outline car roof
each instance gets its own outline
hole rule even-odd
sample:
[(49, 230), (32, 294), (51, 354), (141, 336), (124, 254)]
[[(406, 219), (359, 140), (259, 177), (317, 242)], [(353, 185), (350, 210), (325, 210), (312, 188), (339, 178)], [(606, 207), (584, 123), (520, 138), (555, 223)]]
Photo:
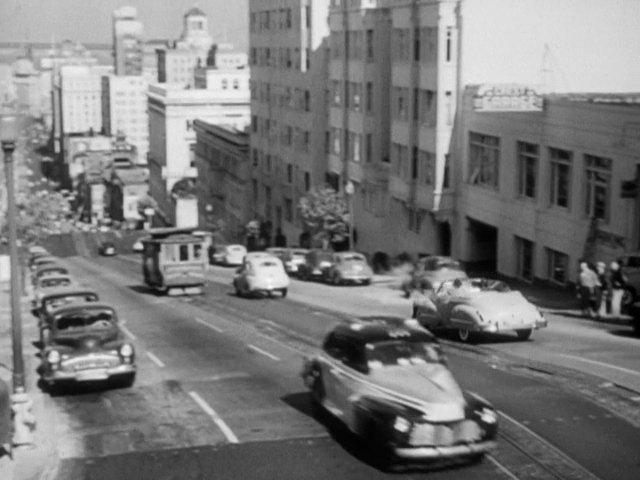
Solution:
[[(384, 341), (388, 341), (399, 340), (411, 342), (437, 342), (436, 337), (413, 320), (385, 319), (372, 319), (365, 321), (358, 321), (347, 324), (340, 324), (335, 327), (332, 332), (347, 338), (359, 344), (376, 343)], [(402, 331), (402, 335), (398, 335), (398, 331)]]
[(49, 270), (58, 269), (63, 269), (67, 270), (65, 266), (58, 264), (60, 263), (52, 263), (54, 264), (50, 264), (40, 265), (36, 268), (35, 273), (36, 274), (40, 272)]
[(71, 303), (62, 305), (52, 310), (52, 315), (57, 315), (61, 314), (70, 313), (81, 310), (109, 310), (115, 313), (115, 308), (109, 304), (101, 302), (88, 302), (84, 303)]
[(42, 296), (44, 298), (48, 298), (60, 295), (81, 294), (94, 294), (98, 295), (96, 291), (88, 287), (84, 287), (75, 285), (69, 285), (67, 286), (59, 286), (47, 288), (45, 292)]
[(56, 274), (40, 278), (38, 281), (45, 280), (59, 280), (66, 279), (73, 280), (72, 276), (70, 274), (66, 274), (62, 273), (64, 274)]

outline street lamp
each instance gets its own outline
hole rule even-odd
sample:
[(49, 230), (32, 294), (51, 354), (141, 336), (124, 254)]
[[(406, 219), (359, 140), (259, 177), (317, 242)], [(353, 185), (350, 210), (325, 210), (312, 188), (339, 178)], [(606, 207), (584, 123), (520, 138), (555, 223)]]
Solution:
[(355, 187), (352, 181), (350, 180), (345, 184), (344, 191), (348, 198), (349, 203), (348, 207), (349, 211), (349, 250), (355, 250), (354, 241), (354, 214), (353, 199), (355, 191)]
[(7, 217), (10, 263), (10, 294), (12, 330), (13, 366), (13, 393), (23, 393), (25, 386), (21, 323), (18, 263), (16, 216), (14, 182), (13, 153), (15, 149), (18, 132), (18, 117), (10, 114), (0, 115), (0, 141), (4, 156), (5, 172), (7, 187)]

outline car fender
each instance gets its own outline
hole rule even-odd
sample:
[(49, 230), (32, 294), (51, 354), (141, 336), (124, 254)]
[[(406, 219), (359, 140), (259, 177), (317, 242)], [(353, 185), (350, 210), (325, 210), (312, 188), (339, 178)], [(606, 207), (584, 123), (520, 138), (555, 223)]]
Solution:
[(353, 401), (353, 410), (352, 414), (353, 424), (351, 428), (355, 433), (364, 437), (368, 437), (375, 436), (377, 440), (383, 441), (394, 439), (393, 423), (398, 415), (407, 418), (415, 417), (420, 419), (422, 412), (392, 401), (380, 398), (369, 396), (363, 396)]
[(471, 330), (478, 330), (481, 322), (479, 317), (479, 313), (473, 308), (467, 305), (456, 305), (451, 311), (448, 324), (455, 328), (465, 328)]

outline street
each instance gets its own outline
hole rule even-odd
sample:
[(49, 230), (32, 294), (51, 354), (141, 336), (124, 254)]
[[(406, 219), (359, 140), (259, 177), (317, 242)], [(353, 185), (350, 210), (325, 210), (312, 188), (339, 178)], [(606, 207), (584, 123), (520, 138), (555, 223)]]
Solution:
[[(294, 281), (288, 298), (241, 299), (235, 296), (229, 283), (233, 270), (213, 266), (204, 295), (195, 297), (165, 297), (150, 293), (142, 284), (138, 257), (122, 256), (108, 259), (72, 257), (64, 260), (78, 280), (99, 290), (104, 300), (117, 306), (125, 331), (137, 348), (138, 380), (132, 389), (72, 391), (51, 398), (59, 461), (55, 479), (117, 478), (133, 470), (139, 478), (385, 478), (363, 445), (330, 420), (314, 418), (299, 374), (303, 357), (312, 354), (331, 325), (353, 316), (407, 316), (411, 302), (384, 291), (382, 286), (344, 288)], [(633, 396), (616, 395), (606, 377), (589, 377), (593, 363), (582, 361), (592, 359), (616, 367), (616, 381), (632, 381), (639, 374), (632, 369), (637, 339), (608, 333), (614, 329), (550, 314), (550, 328), (535, 333), (532, 341), (522, 343), (501, 338), (468, 348), (443, 339), (451, 368), (462, 386), (489, 399), (502, 412), (500, 447), (480, 464), (449, 469), (409, 469), (408, 478), (551, 478), (634, 479), (640, 465), (636, 446), (640, 440), (640, 430), (632, 424)], [(25, 341), (36, 338), (35, 321), (25, 322)], [(547, 371), (528, 368), (528, 358), (534, 366), (547, 358)], [(566, 377), (566, 367), (583, 368), (576, 376)], [(555, 362), (556, 356), (567, 354), (567, 363)], [(36, 355), (35, 347), (26, 349), (25, 354)], [(583, 360), (571, 362), (577, 351)], [(608, 358), (603, 354), (608, 347), (612, 352)]]

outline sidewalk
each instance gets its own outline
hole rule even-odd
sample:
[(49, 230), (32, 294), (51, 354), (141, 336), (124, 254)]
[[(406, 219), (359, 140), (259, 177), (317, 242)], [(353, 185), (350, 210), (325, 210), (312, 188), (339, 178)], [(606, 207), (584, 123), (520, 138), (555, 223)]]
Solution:
[[(38, 376), (36, 372), (39, 361), (35, 354), (35, 349), (31, 341), (37, 337), (36, 333), (37, 327), (34, 317), (30, 314), (30, 299), (24, 295), (20, 300), (20, 304), (22, 323), (22, 337), (26, 392), (33, 403), (32, 412), (36, 419), (36, 427), (33, 433), (33, 445), (16, 447), (13, 452), (13, 479), (3, 477), (2, 480), (36, 480), (49, 478), (49, 472), (56, 466), (55, 427), (53, 412), (49, 399), (37, 386)], [(12, 339), (10, 293), (5, 284), (0, 284), (0, 377), (11, 386), (13, 361), (12, 350)]]

